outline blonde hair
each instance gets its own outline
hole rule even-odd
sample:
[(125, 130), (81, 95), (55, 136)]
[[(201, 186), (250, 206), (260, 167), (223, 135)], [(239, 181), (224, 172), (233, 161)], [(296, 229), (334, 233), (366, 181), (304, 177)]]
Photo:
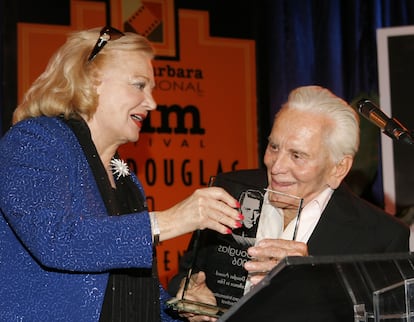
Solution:
[(354, 157), (359, 147), (360, 138), (359, 119), (358, 113), (346, 102), (327, 89), (319, 86), (304, 86), (295, 89), (290, 93), (287, 101), (276, 115), (276, 117), (286, 109), (293, 109), (317, 114), (325, 117), (331, 121), (329, 125), (324, 130), (325, 141), (330, 154), (334, 162), (339, 162), (346, 154)]
[(14, 112), (13, 117), (13, 124), (27, 118), (39, 116), (54, 116), (63, 115), (67, 118), (72, 117), (77, 117), (82, 114), (89, 118), (96, 110), (98, 102), (98, 95), (95, 88), (99, 83), (98, 79), (100, 67), (107, 63), (122, 63), (117, 61), (111, 53), (115, 51), (138, 51), (153, 59), (154, 51), (149, 41), (144, 37), (132, 32), (126, 32), (124, 36), (115, 40), (110, 40), (90, 63), (88, 58), (100, 34), (101, 27), (93, 29), (75, 32), (70, 34), (67, 40), (55, 53), (50, 59), (45, 70), (33, 83)]

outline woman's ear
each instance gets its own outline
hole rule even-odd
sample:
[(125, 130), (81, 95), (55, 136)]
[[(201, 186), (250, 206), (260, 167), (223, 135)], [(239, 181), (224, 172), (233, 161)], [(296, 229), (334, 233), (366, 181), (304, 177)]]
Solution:
[(328, 179), (328, 184), (332, 189), (336, 189), (341, 183), (350, 170), (352, 166), (353, 162), (353, 157), (349, 155), (345, 155), (342, 160), (335, 164), (332, 169), (330, 176)]

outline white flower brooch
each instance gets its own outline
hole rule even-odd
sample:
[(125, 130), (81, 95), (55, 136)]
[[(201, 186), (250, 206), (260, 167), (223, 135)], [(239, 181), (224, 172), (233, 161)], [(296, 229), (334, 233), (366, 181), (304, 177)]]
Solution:
[(110, 166), (113, 173), (113, 174), (117, 176), (117, 180), (118, 179), (122, 176), (123, 177), (128, 176), (130, 173), (130, 171), (126, 162), (120, 159), (112, 158), (110, 162)]

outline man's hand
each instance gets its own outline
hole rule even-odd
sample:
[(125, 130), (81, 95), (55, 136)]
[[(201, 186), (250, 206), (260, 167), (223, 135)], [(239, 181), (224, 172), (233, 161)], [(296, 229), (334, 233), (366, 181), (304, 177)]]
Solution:
[(277, 239), (263, 239), (256, 246), (248, 248), (248, 253), (253, 259), (244, 263), (244, 268), (248, 271), (250, 282), (254, 285), (260, 282), (266, 274), (278, 264), (280, 260), (287, 256), (308, 256), (308, 249), (306, 243), (289, 240)]
[[(189, 282), (185, 295), (185, 299), (203, 303), (212, 305), (216, 307), (217, 303), (215, 297), (211, 290), (207, 287), (206, 282), (206, 276), (204, 272), (201, 271), (197, 273), (192, 275)], [(187, 318), (190, 322), (194, 322), (207, 321), (214, 322), (218, 320), (213, 317), (186, 312), (179, 312), (180, 316)], [(176, 297), (181, 299), (184, 287), (185, 279), (183, 279), (179, 290)]]

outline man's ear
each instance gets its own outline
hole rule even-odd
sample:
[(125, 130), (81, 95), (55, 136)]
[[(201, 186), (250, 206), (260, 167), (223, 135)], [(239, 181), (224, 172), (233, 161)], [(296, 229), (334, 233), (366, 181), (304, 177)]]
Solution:
[(328, 180), (328, 185), (333, 189), (339, 188), (338, 187), (350, 170), (352, 166), (353, 162), (353, 157), (349, 155), (345, 155), (342, 160), (335, 164), (333, 168), (332, 169), (330, 176)]

